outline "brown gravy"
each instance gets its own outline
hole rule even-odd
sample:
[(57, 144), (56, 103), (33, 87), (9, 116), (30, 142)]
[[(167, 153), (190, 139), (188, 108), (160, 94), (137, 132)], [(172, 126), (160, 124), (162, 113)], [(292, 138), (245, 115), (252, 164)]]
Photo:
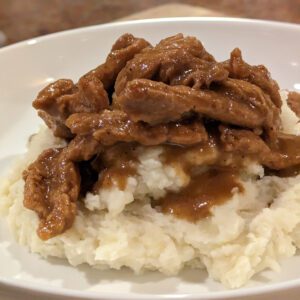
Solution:
[(133, 143), (120, 143), (113, 146), (107, 148), (106, 152), (103, 156), (103, 163), (105, 167), (100, 176), (99, 181), (97, 184), (97, 191), (100, 187), (103, 188), (108, 188), (114, 185), (115, 182), (120, 190), (125, 190), (127, 182), (127, 178), (135, 174), (136, 172), (135, 165), (136, 159), (136, 145)]
[(188, 185), (177, 193), (173, 192), (169, 192), (166, 196), (159, 200), (159, 204), (163, 213), (173, 214), (177, 217), (185, 219), (194, 222), (200, 219), (209, 216), (211, 207), (215, 205), (219, 205), (223, 203), (231, 197), (233, 188), (237, 188), (239, 192), (243, 192), (244, 188), (238, 180), (237, 172), (233, 169), (225, 168), (215, 168), (193, 177)]

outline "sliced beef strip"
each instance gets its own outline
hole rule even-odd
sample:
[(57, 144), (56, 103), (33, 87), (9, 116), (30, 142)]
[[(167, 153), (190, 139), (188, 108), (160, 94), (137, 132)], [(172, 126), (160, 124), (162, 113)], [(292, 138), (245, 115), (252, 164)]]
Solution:
[(186, 48), (193, 56), (197, 57), (202, 58), (208, 61), (215, 61), (214, 57), (206, 51), (202, 44), (197, 38), (190, 36), (186, 36), (186, 37), (181, 33), (180, 33), (173, 36), (171, 36), (161, 40), (156, 46), (155, 48), (158, 49), (164, 49), (166, 50), (174, 48), (179, 48), (183, 49)]
[(201, 121), (196, 119), (192, 119), (188, 121), (183, 120), (179, 122), (172, 122), (166, 125), (168, 133), (167, 140), (168, 143), (180, 145), (191, 145), (199, 143), (203, 143), (208, 140), (208, 136), (206, 132), (205, 128)]
[(25, 181), (24, 196), (24, 206), (36, 212), (40, 218), (40, 222), (37, 231), (38, 235), (41, 239), (46, 240), (63, 232), (71, 227), (73, 223), (76, 214), (77, 208), (76, 202), (78, 198), (80, 189), (80, 178), (77, 166), (65, 157), (64, 148), (48, 149), (41, 153), (37, 160), (30, 165), (23, 173), (23, 177)]
[(84, 195), (94, 185), (98, 178), (98, 170), (94, 170), (91, 165), (90, 160), (101, 152), (103, 147), (91, 136), (76, 136), (65, 148), (51, 149), (46, 150), (39, 156), (37, 160), (33, 163), (24, 171), (23, 176), (25, 182), (24, 193), (24, 206), (36, 212), (40, 219), (40, 223), (37, 232), (41, 239), (46, 240), (64, 232), (71, 227), (75, 218), (77, 209), (77, 202), (79, 194)]
[[(102, 146), (98, 141), (94, 139), (90, 132), (85, 135), (78, 135), (73, 139), (70, 142), (65, 150), (65, 154), (68, 159), (75, 162), (86, 161), (90, 160), (93, 156), (97, 155), (103, 151), (103, 147)], [(73, 115), (76, 116), (76, 114)]]
[[(211, 83), (216, 82), (221, 82), (225, 81), (228, 77), (228, 71), (222, 66), (224, 65), (218, 63), (209, 61), (188, 55), (184, 51), (178, 50), (176, 54), (174, 51), (174, 58), (170, 57), (170, 56), (161, 63), (158, 74), (157, 74), (155, 79), (170, 85), (182, 85), (189, 86), (195, 89), (199, 89), (203, 87), (209, 87)], [(162, 52), (163, 56), (167, 54)], [(140, 76), (137, 78), (141, 78)]]
[(265, 127), (266, 131), (265, 138), (271, 148), (275, 148), (276, 138), (277, 140), (277, 134), (281, 127), (280, 110), (272, 101), (269, 95), (265, 93), (257, 86), (253, 84), (250, 84), (246, 81), (233, 79), (229, 79), (223, 82), (217, 86), (214, 90), (222, 94), (227, 95), (231, 98), (239, 101), (249, 105), (256, 110), (261, 112), (265, 117)]
[(105, 63), (99, 66), (82, 77), (89, 76), (95, 77), (103, 83), (105, 89), (108, 90), (113, 87), (118, 74), (125, 66), (127, 62), (133, 58), (136, 54), (140, 52), (145, 48), (150, 48), (151, 46), (147, 41), (141, 38), (136, 38), (130, 34), (125, 34), (119, 38), (112, 47), (111, 51), (107, 57)]
[(205, 142), (208, 137), (204, 127), (200, 120), (182, 121), (180, 122), (151, 126), (142, 122), (132, 122), (124, 112), (120, 111), (110, 111), (106, 110), (100, 114), (87, 114), (83, 113), (79, 114), (74, 114), (68, 118), (66, 123), (73, 133), (79, 136), (85, 136), (92, 133), (94, 139), (104, 145), (111, 145), (120, 141), (125, 142), (137, 142), (144, 145), (156, 145), (164, 143), (173, 143), (185, 145), (195, 144), (201, 142)]
[(69, 138), (73, 136), (71, 134), (64, 124), (67, 117), (73, 113), (80, 112), (98, 112), (107, 107), (109, 104), (108, 96), (102, 85), (101, 81), (95, 78), (88, 80), (86, 78), (79, 81), (78, 85), (75, 85), (71, 80), (61, 79), (49, 85), (40, 92), (33, 103), (34, 108), (39, 111), (39, 116), (43, 118), (45, 122), (53, 131), (54, 135), (64, 138)]
[(115, 88), (116, 95), (119, 95), (129, 81), (139, 78), (151, 79), (173, 85), (188, 85), (195, 88), (199, 88), (204, 85), (209, 86), (212, 82), (225, 80), (228, 76), (228, 72), (222, 64), (217, 63), (211, 55), (207, 53), (202, 45), (197, 39), (190, 37), (184, 37), (180, 34), (162, 41), (158, 45), (153, 48), (149, 48), (145, 49), (131, 60), (119, 74), (116, 81)]
[(274, 170), (279, 170), (289, 168), (300, 164), (300, 156), (298, 151), (300, 144), (300, 137), (294, 136), (293, 135), (279, 134), (278, 139), (278, 148), (276, 151), (270, 149), (260, 136), (249, 130), (229, 128), (225, 126), (220, 126), (221, 137), (220, 137), (223, 147), (226, 152), (235, 152), (247, 157), (251, 157), (265, 166)]
[(133, 35), (129, 33), (125, 33), (116, 40), (112, 47), (110, 52), (116, 51), (117, 50), (121, 50), (126, 48), (132, 45), (136, 42), (145, 44), (145, 46), (151, 46), (148, 42), (141, 38), (137, 38), (133, 36)]
[(64, 124), (67, 117), (73, 113), (86, 112), (99, 112), (109, 106), (109, 99), (106, 91), (113, 86), (117, 75), (125, 65), (132, 57), (150, 44), (143, 39), (136, 38), (129, 34), (125, 34), (116, 42), (107, 58), (105, 63), (81, 77), (76, 85), (70, 80), (62, 79), (50, 84), (40, 92), (32, 104), (39, 112), (40, 117), (42, 117), (47, 125), (51, 128), (56, 136), (64, 138), (71, 138), (72, 136), (69, 130)]
[(75, 93), (76, 88), (71, 80), (60, 79), (60, 80), (50, 84), (40, 91), (36, 98), (33, 102), (33, 107), (38, 110), (39, 115), (45, 122), (48, 127), (53, 131), (54, 135), (59, 137), (66, 138), (71, 138), (72, 134), (64, 124), (64, 120), (66, 116), (64, 112), (64, 107), (58, 104), (58, 100), (61, 96), (66, 95), (71, 95)]
[(288, 95), (287, 103), (289, 106), (297, 116), (298, 117), (300, 118), (300, 93), (294, 92), (289, 92)]
[(229, 72), (229, 76), (233, 78), (245, 80), (260, 87), (264, 92), (270, 95), (271, 99), (276, 106), (280, 109), (282, 102), (279, 92), (279, 87), (276, 81), (272, 79), (268, 70), (265, 66), (261, 65), (256, 66), (252, 66), (248, 64), (243, 60), (241, 52), (239, 48), (235, 48), (231, 53), (230, 59), (224, 63), (225, 68), (227, 68)]
[[(245, 82), (226, 87), (226, 92), (221, 92), (209, 90), (197, 90), (184, 86), (170, 86), (163, 83), (144, 79), (137, 79), (128, 83), (126, 88), (120, 95), (117, 100), (123, 111), (127, 113), (131, 120), (136, 121), (143, 121), (153, 125), (160, 123), (165, 123), (181, 119), (186, 114), (192, 112), (214, 119), (234, 125), (244, 126), (250, 128), (257, 128), (264, 127), (270, 130), (278, 124), (279, 113), (278, 109), (268, 111), (265, 103), (269, 103), (268, 99), (260, 89), (253, 85)], [(239, 85), (247, 86), (247, 90), (243, 91)]]

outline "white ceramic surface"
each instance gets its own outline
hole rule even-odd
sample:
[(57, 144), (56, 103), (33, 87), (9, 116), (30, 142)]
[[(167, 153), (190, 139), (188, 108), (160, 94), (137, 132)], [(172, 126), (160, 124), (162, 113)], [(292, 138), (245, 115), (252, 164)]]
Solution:
[[(38, 91), (49, 82), (59, 78), (71, 78), (75, 80), (82, 74), (102, 62), (116, 38), (125, 32), (130, 32), (137, 36), (143, 37), (154, 43), (167, 36), (180, 32), (198, 37), (209, 51), (219, 60), (227, 59), (231, 50), (236, 46), (241, 47), (245, 60), (253, 64), (265, 63), (282, 88), (300, 90), (300, 26), (281, 23), (236, 19), (212, 18), (173, 19), (149, 20), (110, 24), (85, 28), (64, 32), (26, 41), (0, 50), (0, 169), (3, 174), (8, 167), (9, 161), (17, 154), (24, 152), (26, 140), (30, 134), (36, 131), (40, 121), (31, 106), (32, 101)], [(257, 276), (244, 288), (232, 291), (224, 290), (221, 285), (212, 281), (204, 271), (187, 270), (174, 277), (166, 277), (157, 273), (147, 273), (141, 276), (135, 276), (129, 270), (115, 271), (96, 271), (85, 265), (75, 269), (60, 260), (54, 259), (45, 260), (17, 245), (10, 236), (5, 222), (0, 221), (0, 299), (67, 299), (152, 299), (156, 298), (197, 299), (297, 299), (300, 292), (300, 255), (282, 262), (282, 272), (278, 274), (267, 271)]]

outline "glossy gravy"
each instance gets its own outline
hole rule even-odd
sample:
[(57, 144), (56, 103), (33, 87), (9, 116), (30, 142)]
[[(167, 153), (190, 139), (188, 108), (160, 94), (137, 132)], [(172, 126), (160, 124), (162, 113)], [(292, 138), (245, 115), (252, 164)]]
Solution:
[[(194, 222), (209, 215), (211, 207), (215, 205), (219, 205), (231, 198), (234, 188), (239, 192), (243, 192), (243, 186), (238, 180), (238, 168), (232, 168), (219, 166), (219, 152), (214, 139), (209, 142), (188, 147), (182, 147), (174, 145), (164, 145), (163, 161), (167, 164), (171, 164), (175, 162), (181, 165), (185, 171), (191, 178), (190, 183), (178, 192), (170, 192), (153, 204), (153, 206), (159, 206), (163, 213), (172, 214), (178, 217)], [(135, 146), (127, 144), (119, 144), (110, 148), (103, 160), (105, 168), (101, 173), (99, 183), (99, 187), (104, 188), (109, 188), (116, 184), (120, 190), (125, 190), (128, 177), (136, 174), (135, 164), (136, 160)], [(202, 161), (206, 161), (204, 165), (211, 165), (208, 170), (204, 171), (199, 166), (203, 167)]]
[(169, 192), (166, 196), (159, 200), (159, 205), (163, 213), (173, 214), (177, 217), (193, 222), (210, 215), (210, 208), (215, 205), (220, 205), (230, 198), (234, 189), (236, 189), (240, 192), (244, 192), (244, 188), (238, 180), (237, 172), (233, 169), (223, 168), (213, 168), (201, 174), (193, 176), (189, 184), (177, 193), (173, 192)]
[(103, 163), (105, 167), (101, 173), (100, 178), (97, 189), (102, 188), (107, 188), (111, 187), (116, 183), (120, 190), (125, 190), (127, 184), (127, 180), (129, 176), (133, 176), (136, 172), (135, 164), (136, 162), (136, 145), (128, 143), (120, 143), (110, 147), (106, 149), (106, 153), (103, 157)]

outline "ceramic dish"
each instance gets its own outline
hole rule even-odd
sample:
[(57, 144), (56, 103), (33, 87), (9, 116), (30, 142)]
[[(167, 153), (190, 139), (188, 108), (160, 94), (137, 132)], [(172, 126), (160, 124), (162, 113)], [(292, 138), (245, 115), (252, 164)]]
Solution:
[[(70, 78), (77, 80), (79, 76), (102, 62), (116, 38), (127, 31), (155, 43), (163, 38), (179, 32), (199, 38), (209, 52), (213, 53), (217, 60), (227, 59), (231, 50), (237, 46), (242, 49), (246, 61), (252, 64), (264, 63), (283, 89), (300, 90), (300, 26), (290, 24), (240, 19), (210, 18), (180, 18), (178, 19), (162, 19), (115, 23), (68, 31), (26, 41), (4, 48), (0, 50), (0, 170), (3, 175), (13, 157), (25, 151), (25, 146), (28, 136), (36, 131), (41, 122), (32, 108), (31, 103), (37, 93), (42, 87), (58, 78)], [(167, 277), (155, 272), (137, 276), (128, 270), (114, 271), (97, 271), (85, 265), (75, 269), (62, 260), (54, 259), (45, 260), (36, 255), (30, 253), (24, 248), (15, 243), (9, 233), (5, 222), (1, 221), (0, 228), (0, 295), (1, 299), (30, 299), (34, 296), (48, 299), (175, 299), (297, 299), (300, 291), (300, 255), (282, 262), (282, 271), (278, 274), (267, 271), (253, 278), (246, 287), (236, 290), (226, 290), (219, 284), (208, 278), (204, 271), (192, 270), (183, 271), (177, 277)]]

